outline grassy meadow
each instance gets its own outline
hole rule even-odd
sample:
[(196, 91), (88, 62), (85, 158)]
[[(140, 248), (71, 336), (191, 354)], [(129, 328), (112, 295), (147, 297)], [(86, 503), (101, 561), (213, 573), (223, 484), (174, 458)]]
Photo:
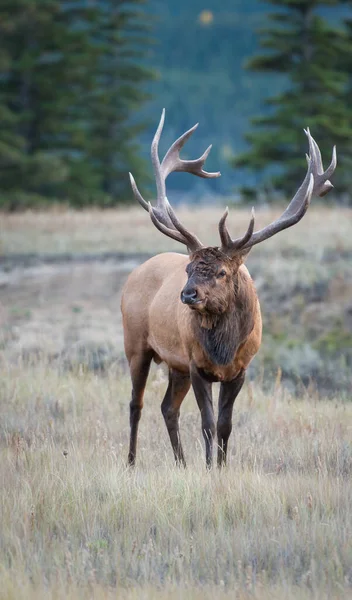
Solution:
[(162, 369), (154, 369), (146, 395), (139, 442), (138, 466), (131, 472), (127, 467), (129, 377), (112, 368), (102, 377), (86, 371), (64, 372), (40, 360), (33, 365), (2, 365), (0, 486), (1, 490), (0, 597), (8, 599), (85, 597), (104, 598), (116, 597), (137, 598), (199, 598), (204, 597), (235, 598), (346, 598), (352, 584), (352, 456), (350, 444), (352, 429), (352, 404), (337, 399), (330, 401), (308, 396), (295, 400), (278, 385), (266, 396), (256, 383), (248, 384), (238, 400), (235, 412), (229, 465), (222, 473), (205, 471), (199, 419), (192, 394), (184, 403), (181, 426), (188, 464), (186, 471), (175, 468), (159, 406), (167, 381)]
[[(129, 378), (123, 358), (122, 333), (119, 305), (121, 287), (130, 270), (143, 258), (134, 255), (179, 248), (153, 228), (143, 210), (30, 213), (1, 216), (0, 315), (0, 600), (112, 599), (271, 600), (352, 598), (352, 391), (351, 387), (352, 293), (352, 211), (312, 207), (299, 225), (254, 249), (247, 262), (256, 284), (264, 316), (264, 344), (235, 406), (228, 467), (221, 471), (206, 472), (199, 414), (192, 392), (187, 397), (181, 410), (181, 431), (188, 465), (186, 470), (176, 468), (159, 406), (167, 384), (166, 369), (154, 366), (148, 384), (140, 429), (137, 467), (133, 470), (127, 469)], [(180, 217), (207, 243), (217, 243), (216, 227), (222, 209), (179, 210)], [(234, 237), (246, 229), (249, 211), (232, 209), (229, 217)], [(262, 210), (258, 215), (258, 227), (279, 213)], [(40, 261), (32, 254), (56, 255), (57, 262)], [(100, 253), (126, 252), (126, 258), (110, 256), (100, 261)], [(67, 254), (77, 259), (67, 263)]]
[[(93, 254), (112, 251), (131, 253), (139, 252), (154, 253), (171, 250), (182, 251), (180, 244), (164, 236), (154, 228), (147, 213), (139, 206), (126, 209), (90, 210), (77, 211), (58, 208), (52, 211), (26, 211), (22, 213), (2, 213), (0, 224), (1, 240), (0, 255), (37, 253), (48, 254), (73, 253)], [(260, 252), (267, 256), (276, 252), (280, 254), (294, 248), (301, 255), (309, 254), (312, 258), (319, 259), (323, 253), (332, 249), (344, 252), (352, 250), (351, 229), (351, 209), (341, 207), (313, 206), (309, 210), (300, 224), (279, 234), (260, 246)], [(220, 244), (217, 229), (218, 222), (224, 211), (224, 206), (196, 208), (183, 206), (177, 208), (177, 215), (201, 240), (205, 245)], [(234, 238), (242, 235), (247, 229), (250, 217), (250, 209), (229, 208), (228, 227)], [(283, 208), (267, 208), (256, 210), (256, 227), (259, 229), (279, 216)]]

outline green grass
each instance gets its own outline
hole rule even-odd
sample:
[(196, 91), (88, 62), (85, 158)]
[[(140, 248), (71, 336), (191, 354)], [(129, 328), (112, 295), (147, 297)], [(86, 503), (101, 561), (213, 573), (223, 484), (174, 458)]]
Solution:
[(199, 414), (191, 393), (182, 408), (181, 429), (189, 468), (176, 469), (159, 406), (167, 383), (162, 369), (154, 369), (147, 389), (140, 431), (138, 463), (134, 471), (126, 468), (130, 384), (127, 375), (113, 367), (102, 377), (80, 370), (69, 373), (42, 360), (15, 366), (4, 360), (0, 392), (1, 427), (0, 496), (0, 599), (69, 598), (171, 598), (260, 598), (349, 598), (352, 590), (352, 452), (350, 443), (352, 426), (352, 403), (326, 400), (308, 394), (296, 401), (278, 385), (266, 396), (258, 383), (247, 384), (236, 403), (229, 466), (221, 472), (205, 470)]

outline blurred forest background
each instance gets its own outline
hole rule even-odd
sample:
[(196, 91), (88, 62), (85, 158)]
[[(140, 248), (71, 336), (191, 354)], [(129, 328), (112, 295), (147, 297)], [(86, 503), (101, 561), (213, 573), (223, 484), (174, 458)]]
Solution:
[(194, 158), (212, 142), (211, 170), (221, 169), (223, 177), (213, 182), (191, 181), (182, 174), (170, 179), (170, 186), (189, 200), (203, 198), (207, 194), (233, 195), (235, 200), (257, 197), (266, 200), (295, 190), (304, 172), (304, 154), (307, 148), (303, 127), (309, 126), (327, 157), (333, 144), (337, 143), (339, 158), (338, 202), (350, 204), (352, 124), (352, 13), (348, 2), (336, 0), (230, 0), (202, 2), (139, 0), (1, 0), (0, 5), (0, 206), (7, 211), (51, 203), (63, 203), (78, 207), (89, 205), (112, 206), (132, 200), (127, 173), (131, 170), (141, 186), (150, 186), (149, 145), (162, 108), (166, 106), (165, 146), (199, 120), (202, 125), (185, 150)]

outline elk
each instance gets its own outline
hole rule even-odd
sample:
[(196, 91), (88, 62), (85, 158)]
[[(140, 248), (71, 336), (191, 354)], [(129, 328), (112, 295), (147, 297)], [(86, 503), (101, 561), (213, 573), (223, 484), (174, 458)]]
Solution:
[[(281, 231), (298, 223), (307, 211), (312, 195), (323, 196), (334, 187), (329, 180), (336, 167), (336, 150), (334, 146), (330, 167), (324, 171), (319, 147), (311, 135), (309, 129), (305, 130), (309, 143), (308, 168), (304, 180), (286, 209), (279, 218), (260, 230), (254, 231), (255, 218), (253, 208), (248, 228), (244, 235), (236, 239), (231, 238), (226, 223), (228, 212), (227, 207), (218, 224), (221, 246), (207, 247), (179, 221), (167, 198), (165, 182), (169, 174), (176, 171), (184, 171), (203, 178), (217, 178), (221, 173), (202, 170), (211, 146), (197, 160), (181, 160), (180, 151), (198, 124), (186, 132), (173, 143), (160, 164), (158, 146), (164, 123), (164, 110), (150, 149), (157, 190), (156, 207), (143, 199), (131, 174), (130, 178), (134, 196), (148, 213), (154, 225), (162, 233), (186, 246), (188, 255), (171, 252), (157, 255), (135, 269), (129, 276), (123, 290), (121, 306), (123, 321), (125, 350), (130, 369), (132, 384), (132, 398), (130, 404), (130, 440), (128, 463), (134, 465), (136, 458), (137, 436), (145, 389), (151, 362), (165, 362), (168, 368), (168, 385), (161, 407), (177, 464), (186, 465), (179, 432), (180, 407), (191, 385), (200, 411), (202, 432), (205, 442), (206, 464), (209, 469), (212, 464), (214, 436), (217, 430), (217, 463), (219, 467), (226, 463), (229, 436), (232, 429), (232, 416), (234, 402), (243, 385), (247, 367), (261, 345), (262, 327), (260, 307), (255, 288), (244, 262), (251, 248)], [(215, 422), (212, 395), (212, 382), (220, 382), (217, 428)]]

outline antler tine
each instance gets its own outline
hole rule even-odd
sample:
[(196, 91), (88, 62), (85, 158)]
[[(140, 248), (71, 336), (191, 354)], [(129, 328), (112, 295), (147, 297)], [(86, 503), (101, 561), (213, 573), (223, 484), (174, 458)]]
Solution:
[(250, 250), (251, 247), (271, 237), (280, 231), (281, 231), (294, 225), (302, 219), (307, 210), (310, 203), (314, 188), (314, 178), (313, 174), (310, 174), (309, 179), (309, 183), (301, 204), (296, 213), (293, 214), (286, 218), (283, 218), (284, 214), (271, 224), (253, 234), (250, 239), (242, 248), (242, 250)]
[(138, 189), (135, 181), (133, 176), (129, 171), (129, 176), (132, 189), (134, 195), (136, 199), (141, 205), (144, 209), (148, 211), (148, 204), (144, 199), (140, 193)]
[[(167, 199), (165, 181), (169, 174), (176, 171), (181, 171), (188, 172), (203, 178), (214, 178), (220, 176), (220, 172), (206, 172), (203, 167), (211, 149), (211, 145), (198, 159), (192, 160), (184, 160), (180, 158), (179, 153), (185, 143), (193, 133), (198, 126), (197, 124), (180, 136), (171, 146), (160, 163), (158, 151), (159, 143), (164, 124), (165, 116), (165, 109), (163, 109), (159, 123), (151, 145), (151, 156), (155, 178), (157, 191), (157, 199), (156, 206), (151, 209), (149, 204), (144, 199), (138, 189), (135, 180), (130, 173), (130, 179), (133, 192), (135, 197), (142, 207), (150, 213), (154, 225), (158, 222), (159, 224), (158, 229), (167, 235), (187, 245), (188, 248), (193, 251), (203, 245), (196, 236), (190, 232), (180, 223)], [(174, 235), (170, 234), (174, 231)]]
[(250, 222), (247, 230), (244, 236), (236, 240), (232, 240), (227, 228), (226, 224), (226, 220), (229, 213), (228, 207), (227, 206), (225, 212), (219, 222), (219, 233), (222, 244), (221, 250), (225, 253), (227, 253), (241, 249), (249, 240), (253, 234), (255, 221), (255, 214), (254, 209), (252, 206), (251, 217)]
[(331, 164), (328, 169), (324, 172), (320, 149), (317, 143), (311, 135), (309, 128), (304, 131), (307, 136), (309, 145), (309, 156), (307, 157), (308, 167), (305, 179), (288, 206), (284, 212), (281, 218), (293, 216), (300, 207), (305, 195), (310, 178), (310, 174), (313, 174), (314, 178), (314, 182), (313, 195), (319, 196), (323, 196), (329, 192), (333, 187), (328, 178), (332, 175), (336, 167), (337, 162), (336, 157), (336, 148), (334, 145)]
[(318, 145), (312, 136), (308, 127), (304, 131), (308, 139), (310, 155), (312, 162), (312, 170), (315, 180), (315, 186), (313, 192), (314, 195), (323, 196), (329, 192), (333, 187), (329, 179), (334, 172), (337, 164), (336, 150), (336, 146), (333, 147), (332, 158), (331, 163), (325, 172), (324, 169), (320, 150)]
[(253, 234), (254, 218), (253, 212), (247, 233), (243, 237), (236, 240), (232, 240), (226, 228), (225, 222), (227, 215), (227, 210), (219, 223), (219, 230), (222, 243), (222, 250), (230, 256), (239, 251), (249, 251), (251, 247), (271, 237), (280, 231), (285, 229), (297, 223), (304, 215), (309, 205), (312, 195), (325, 195), (334, 187), (328, 179), (334, 171), (337, 163), (336, 154), (336, 148), (333, 149), (331, 164), (325, 172), (323, 168), (320, 150), (308, 128), (305, 132), (308, 138), (310, 155), (306, 156), (308, 165), (307, 172), (303, 182), (286, 209), (278, 219), (264, 228), (254, 233)]
[[(306, 194), (307, 190), (310, 180), (310, 176), (314, 170), (314, 165), (316, 165), (316, 154), (312, 150), (310, 155), (306, 156), (308, 167), (304, 180), (286, 209), (282, 215), (282, 217), (289, 217), (297, 213), (297, 212), (301, 206)], [(316, 167), (314, 171), (317, 171)]]
[(156, 228), (163, 233), (169, 237), (186, 245), (188, 249), (193, 252), (203, 246), (198, 239), (190, 234), (187, 238), (180, 232), (175, 229), (171, 229), (161, 222), (156, 214), (156, 210), (148, 201), (148, 208), (151, 219)]
[(161, 168), (164, 179), (172, 172), (178, 171), (179, 172), (188, 172), (203, 178), (216, 178), (220, 176), (221, 172), (208, 172), (203, 169), (204, 164), (210, 152), (212, 146), (211, 144), (198, 159), (192, 160), (184, 160), (180, 158), (179, 153), (185, 143), (191, 136), (197, 128), (199, 124), (197, 123), (177, 139), (168, 150), (161, 164)]
[(327, 177), (331, 177), (333, 174), (336, 168), (337, 164), (337, 156), (336, 145), (333, 146), (332, 154), (332, 158), (329, 166), (326, 170), (324, 174)]
[(218, 227), (220, 237), (222, 245), (225, 248), (230, 246), (232, 242), (232, 240), (229, 233), (225, 223), (229, 213), (229, 210), (227, 206), (225, 210), (225, 211), (219, 222)]
[(158, 207), (163, 205), (163, 201), (166, 195), (165, 180), (162, 173), (161, 166), (158, 153), (158, 148), (160, 139), (164, 124), (165, 116), (165, 109), (163, 109), (161, 116), (160, 121), (153, 139), (151, 146), (151, 156), (155, 178), (156, 185), (157, 191), (157, 205)]
[[(184, 145), (198, 127), (198, 123), (191, 128), (179, 137), (172, 145), (167, 152), (160, 166), (158, 177), (162, 180), (164, 186), (164, 190), (163, 194), (158, 196), (156, 213), (168, 227), (179, 229), (180, 224), (184, 232), (194, 238), (196, 237), (186, 230), (180, 223), (166, 197), (165, 181), (169, 174), (173, 172), (188, 172), (202, 178), (216, 178), (220, 176), (221, 172), (206, 172), (203, 167), (212, 147), (211, 144), (198, 159), (192, 160), (184, 160), (180, 158), (179, 154)], [(171, 221), (171, 225), (164, 219), (166, 207), (166, 215)]]
[[(165, 119), (165, 109), (163, 109), (159, 123), (151, 145), (151, 156), (155, 178), (157, 191), (157, 202), (154, 213), (164, 224), (171, 228), (174, 227), (168, 213), (166, 206), (166, 190), (165, 181), (169, 174), (176, 171), (181, 172), (188, 172), (203, 178), (215, 178), (220, 176), (221, 172), (207, 172), (203, 168), (212, 146), (210, 145), (202, 155), (198, 159), (192, 160), (182, 160), (179, 155), (181, 149), (197, 128), (198, 124), (195, 125), (179, 137), (170, 147), (161, 163), (159, 159), (158, 150), (160, 138), (162, 133)], [(137, 187), (135, 181), (131, 179), (131, 183), (134, 195), (143, 208), (148, 211), (148, 203), (144, 200)]]
[(178, 232), (185, 238), (188, 248), (193, 251), (197, 249), (202, 247), (202, 244), (198, 238), (193, 234), (186, 229), (178, 219), (166, 197), (166, 205), (168, 213), (173, 224)]
[(157, 196), (157, 205), (155, 213), (161, 221), (169, 227), (174, 228), (174, 224), (172, 218), (170, 223), (170, 210), (174, 212), (170, 205), (167, 209), (166, 203), (167, 202), (165, 181), (169, 174), (173, 172), (188, 172), (203, 178), (215, 178), (221, 176), (220, 172), (208, 172), (202, 169), (212, 146), (208, 147), (200, 158), (193, 160), (184, 160), (180, 158), (179, 153), (187, 141), (198, 127), (198, 123), (181, 135), (171, 146), (165, 155), (160, 165), (158, 154), (158, 146), (164, 122), (165, 112), (165, 108), (162, 113), (162, 117), (152, 143), (152, 159), (157, 186), (158, 195)]

